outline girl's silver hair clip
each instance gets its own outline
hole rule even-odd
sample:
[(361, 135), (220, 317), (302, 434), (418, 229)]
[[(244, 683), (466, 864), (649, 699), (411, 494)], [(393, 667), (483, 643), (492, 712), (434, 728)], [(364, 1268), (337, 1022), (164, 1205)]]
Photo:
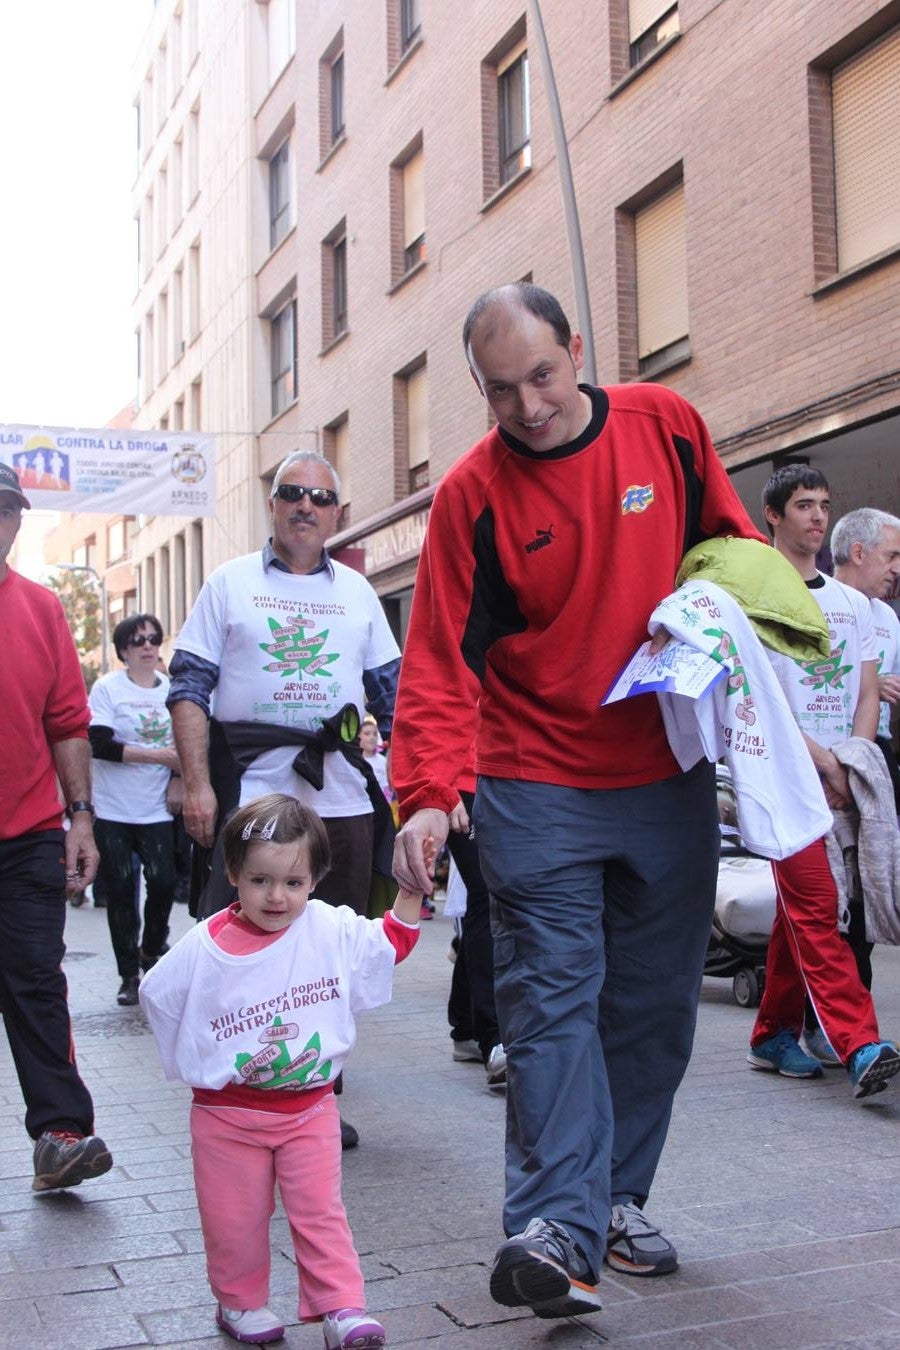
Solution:
[(250, 840), (257, 818), (254, 817), (244, 828), (242, 832), (241, 839), (245, 842)]
[(259, 836), (260, 840), (267, 841), (271, 840), (275, 832), (278, 822), (278, 815), (276, 814), (268, 820), (260, 831)]

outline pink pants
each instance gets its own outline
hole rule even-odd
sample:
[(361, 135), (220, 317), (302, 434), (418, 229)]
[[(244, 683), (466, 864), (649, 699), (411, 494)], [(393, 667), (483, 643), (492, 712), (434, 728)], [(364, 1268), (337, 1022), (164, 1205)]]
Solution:
[(342, 1307), (365, 1307), (364, 1281), (341, 1197), (341, 1153), (339, 1115), (332, 1094), (297, 1116), (235, 1108), (192, 1107), (190, 1116), (194, 1178), (206, 1250), (208, 1275), (213, 1294), (225, 1306), (238, 1310), (262, 1307), (268, 1302), (270, 1267), (269, 1224), (275, 1207), (274, 1186), (276, 1179), (290, 1227), (298, 1270), (300, 1319), (313, 1320)]
[(862, 1045), (880, 1039), (872, 998), (860, 980), (852, 951), (837, 930), (837, 893), (822, 839), (791, 857), (772, 864), (777, 888), (776, 918), (767, 955), (764, 994), (751, 1038), (752, 1046), (785, 1029), (799, 1036), (803, 1028), (805, 997), (807, 991), (823, 1031), (843, 1063)]

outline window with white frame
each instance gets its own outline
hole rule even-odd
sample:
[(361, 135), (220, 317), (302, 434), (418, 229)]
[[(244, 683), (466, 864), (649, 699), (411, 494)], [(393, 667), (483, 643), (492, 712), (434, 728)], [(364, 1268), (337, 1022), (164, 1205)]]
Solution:
[(421, 16), (421, 0), (400, 0), (400, 29), (401, 49), (404, 53), (419, 34), (421, 30), (422, 21)]
[(528, 51), (523, 39), (497, 65), (499, 181), (502, 186), (531, 165)]
[(268, 0), (267, 11), (268, 85), (271, 89), (296, 50), (296, 0)]
[(406, 432), (409, 475), (409, 491), (413, 492), (427, 486), (429, 481), (429, 442), (427, 365), (424, 363), (406, 376)]
[(271, 404), (272, 418), (276, 417), (296, 399), (296, 300), (291, 300), (271, 321)]
[(655, 49), (679, 31), (678, 5), (670, 0), (628, 0), (629, 54), (629, 63), (632, 67), (637, 65)]
[(348, 330), (348, 288), (346, 222), (343, 218), (322, 243), (322, 345), (325, 349)]
[(835, 214), (838, 271), (845, 271), (900, 245), (900, 26), (833, 69), (831, 80)]
[(404, 272), (409, 270), (425, 259), (426, 254), (425, 231), (424, 182), (424, 158), (423, 151), (420, 147), (403, 166), (403, 198)]
[(683, 182), (678, 182), (634, 214), (634, 232), (637, 308), (638, 369), (643, 376), (688, 358), (690, 354), (689, 340), (685, 198)]
[(269, 189), (270, 249), (274, 249), (287, 234), (291, 226), (292, 197), (291, 188), (291, 144), (288, 136), (269, 161)]
[(320, 159), (324, 160), (336, 146), (342, 142), (345, 135), (345, 98), (344, 33), (340, 28), (319, 60), (319, 139)]

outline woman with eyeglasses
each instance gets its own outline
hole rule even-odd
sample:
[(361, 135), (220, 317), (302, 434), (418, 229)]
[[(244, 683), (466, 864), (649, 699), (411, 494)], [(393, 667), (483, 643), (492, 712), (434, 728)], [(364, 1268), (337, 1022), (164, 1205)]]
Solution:
[[(173, 785), (178, 786), (180, 768), (166, 702), (170, 680), (158, 670), (162, 631), (158, 618), (147, 613), (128, 616), (115, 627), (112, 643), (125, 668), (103, 676), (94, 684), (89, 697), (92, 719), (89, 734), (94, 759), (93, 772), (96, 841), (100, 854), (99, 876), (106, 895), (107, 916), (121, 984), (116, 998), (119, 1006), (137, 1005), (140, 971), (149, 969), (167, 949), (168, 923), (177, 876), (172, 825)], [(140, 858), (146, 883), (143, 929), (139, 942), (139, 914), (135, 899), (133, 854)]]

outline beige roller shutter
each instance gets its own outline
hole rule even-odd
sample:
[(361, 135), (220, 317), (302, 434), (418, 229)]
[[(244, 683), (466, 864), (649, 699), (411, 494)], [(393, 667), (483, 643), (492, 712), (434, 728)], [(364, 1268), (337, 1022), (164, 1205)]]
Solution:
[(407, 377), (408, 466), (411, 470), (428, 461), (429, 453), (427, 396), (427, 367), (423, 365)]
[(673, 7), (673, 0), (629, 0), (629, 42), (634, 42)]
[(403, 167), (404, 211), (404, 246), (408, 248), (425, 233), (424, 192), (424, 163), (423, 152), (419, 149)]
[(635, 215), (635, 231), (639, 357), (643, 358), (688, 335), (687, 271), (684, 192), (683, 184), (679, 184)]
[(855, 56), (833, 71), (832, 82), (835, 188), (838, 264), (843, 271), (900, 243), (900, 29), (895, 29), (883, 40)]

